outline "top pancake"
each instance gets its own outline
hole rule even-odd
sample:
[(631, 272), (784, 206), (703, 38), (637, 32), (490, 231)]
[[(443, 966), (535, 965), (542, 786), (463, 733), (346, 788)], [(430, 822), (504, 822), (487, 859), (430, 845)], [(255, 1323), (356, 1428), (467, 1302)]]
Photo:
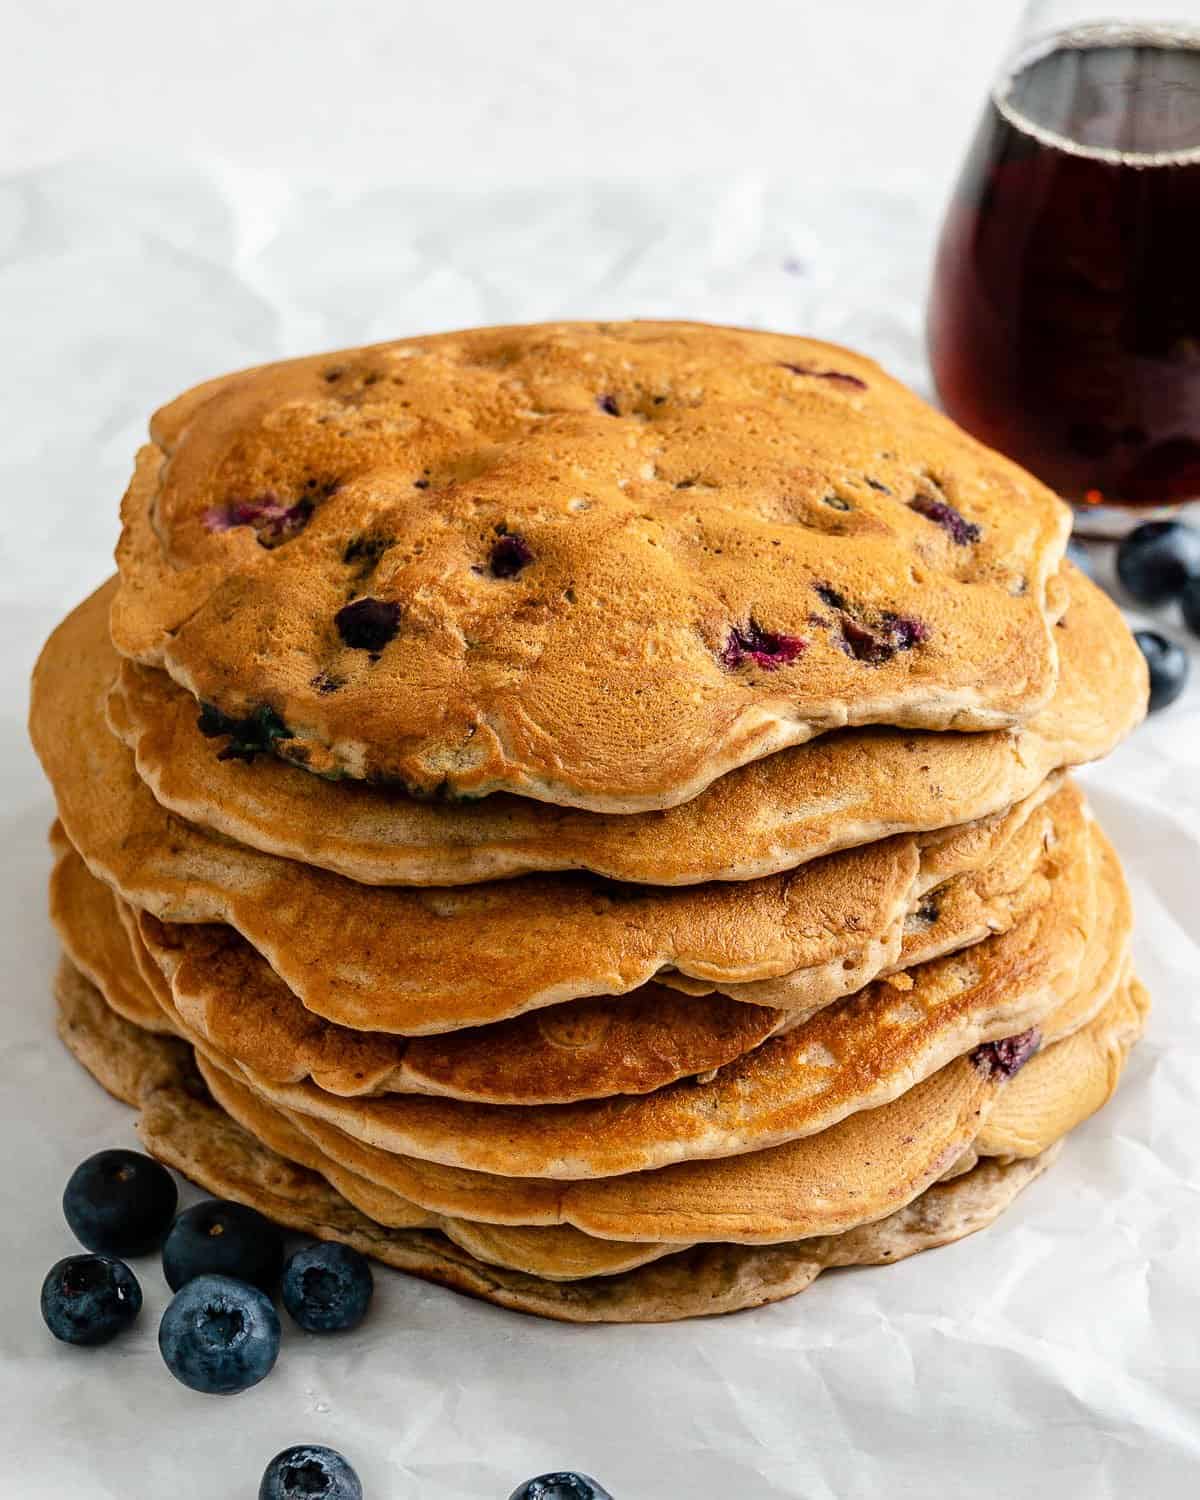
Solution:
[(422, 795), (478, 796), (502, 790), (566, 805), (623, 813), (678, 805), (733, 768), (847, 723), (984, 731), (1022, 723), (1050, 698), (1058, 669), (1047, 588), (1064, 552), (1069, 514), (1053, 495), (1017, 467), (969, 438), (870, 362), (834, 347), (785, 336), (676, 322), (501, 328), (403, 341), (262, 368), (197, 387), (158, 413), (124, 502), (113, 638), (122, 653), (165, 668), (235, 735), (231, 747), (264, 747), (322, 774), (400, 781)]
[(393, 788), (352, 781), (324, 782), (267, 755), (248, 762), (218, 759), (218, 746), (198, 732), (195, 700), (162, 673), (124, 661), (108, 706), (112, 728), (134, 752), (138, 769), (162, 806), (248, 846), (378, 885), (456, 885), (543, 871), (584, 869), (619, 880), (664, 885), (763, 878), (848, 846), (978, 820), (1029, 795), (1054, 769), (1105, 755), (1146, 711), (1146, 665), (1117, 609), (1100, 590), (1069, 566), (1063, 573), (1069, 601), (1056, 633), (1062, 669), (1053, 699), (1020, 730), (967, 734), (868, 729), (838, 732), (734, 770), (684, 806), (637, 816), (565, 810), (502, 793), (473, 803), (421, 802)]

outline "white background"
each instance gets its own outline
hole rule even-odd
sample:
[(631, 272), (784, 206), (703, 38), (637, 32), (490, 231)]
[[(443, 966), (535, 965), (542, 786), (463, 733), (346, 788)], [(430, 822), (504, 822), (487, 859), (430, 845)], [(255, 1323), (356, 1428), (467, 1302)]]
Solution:
[(991, 1234), (893, 1269), (828, 1277), (795, 1303), (733, 1318), (664, 1329), (577, 1330), (536, 1323), (384, 1274), (372, 1320), (359, 1334), (325, 1343), (291, 1334), (271, 1380), (235, 1400), (196, 1397), (169, 1379), (152, 1339), (164, 1289), (152, 1260), (137, 1263), (148, 1298), (140, 1329), (106, 1351), (74, 1351), (51, 1344), (35, 1310), (41, 1274), (72, 1245), (57, 1208), (65, 1176), (90, 1149), (131, 1140), (130, 1121), (65, 1058), (50, 1032), (48, 990), (55, 949), (43, 911), (50, 798), (23, 737), (28, 668), (55, 619), (109, 572), (118, 497), (149, 409), (193, 380), (254, 360), (427, 328), (531, 317), (674, 313), (814, 331), (860, 345), (922, 385), (921, 307), (935, 222), (1018, 6), (1007, 0), (843, 0), (839, 3), (517, 0), (452, 4), (0, 0), (0, 324), (6, 371), (0, 480), (0, 772), (5, 899), (1, 916), (0, 1125), (7, 1150), (0, 1304), (0, 1497), (145, 1500), (179, 1492), (250, 1499), (270, 1454), (296, 1440), (330, 1441), (353, 1457), (371, 1500), (504, 1500), (520, 1478), (563, 1464), (591, 1470), (622, 1500), (855, 1500), (860, 1497), (1192, 1496), (1200, 1461), (1196, 1133), (1200, 1038), (1193, 997), (1200, 960), (1200, 688), (1088, 776), (1095, 804), (1126, 860), (1139, 910), (1138, 962), (1158, 1005), (1121, 1095)]

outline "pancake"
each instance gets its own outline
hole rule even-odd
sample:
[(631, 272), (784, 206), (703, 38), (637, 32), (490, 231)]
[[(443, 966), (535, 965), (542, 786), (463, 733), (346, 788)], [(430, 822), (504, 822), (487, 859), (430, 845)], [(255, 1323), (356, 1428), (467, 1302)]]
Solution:
[(344, 1242), (386, 1264), (516, 1310), (572, 1322), (667, 1321), (760, 1305), (802, 1292), (827, 1266), (887, 1263), (967, 1235), (991, 1222), (1049, 1163), (1054, 1153), (1005, 1165), (985, 1163), (945, 1185), (932, 1187), (894, 1215), (840, 1236), (775, 1247), (703, 1246), (621, 1275), (558, 1283), (486, 1265), (435, 1231), (383, 1228), (354, 1208), (318, 1175), (267, 1150), (206, 1097), (183, 1044), (151, 1035), (119, 1019), (74, 967), (65, 964), (59, 975), (59, 1028), (76, 1057), (108, 1090), (139, 1109), (139, 1131), (147, 1149), (214, 1194), (251, 1205), (286, 1226), (317, 1237)]
[[(574, 875), (532, 876), (482, 887), (415, 890), (366, 887), (204, 834), (161, 808), (136, 773), (130, 754), (105, 728), (102, 703), (116, 663), (102, 626), (109, 591), (102, 589), (55, 631), (35, 671), (31, 731), (57, 797), (64, 829), (91, 869), (133, 904), (171, 922), (222, 921), (241, 932), (312, 1012), (350, 1027), (417, 1035), (488, 1023), (584, 995), (624, 993), (672, 968), (730, 993), (734, 986), (789, 974), (787, 1002), (810, 1008), (861, 986), (898, 954), (904, 919), (922, 893), (920, 836), (905, 836), (835, 855), (763, 881), (656, 890)], [(958, 845), (936, 836), (937, 859)], [(1013, 823), (1001, 815), (995, 825), (1001, 837)], [(975, 841), (963, 840), (964, 856), (979, 854)]]
[(533, 872), (584, 869), (620, 881), (668, 885), (762, 878), (833, 852), (900, 834), (966, 824), (995, 813), (1032, 794), (1054, 770), (1106, 755), (1146, 712), (1146, 666), (1117, 608), (1075, 568), (1065, 568), (1071, 600), (1057, 632), (1062, 670), (1051, 702), (1019, 730), (988, 733), (901, 732), (877, 729), (838, 732), (728, 773), (687, 804), (645, 815), (611, 815), (565, 810), (503, 793), (468, 803), (422, 802), (392, 788), (354, 781), (323, 782), (270, 756), (220, 760), (213, 741), (198, 732), (195, 700), (161, 672), (122, 662), (109, 706), (110, 723), (135, 754), (138, 770), (162, 805), (241, 844), (334, 871), (362, 883), (430, 886), (470, 883)]
[(1075, 842), (1061, 846), (1062, 863), (1050, 901), (1009, 932), (885, 981), (879, 981), (723, 1067), (709, 1083), (679, 1082), (648, 1095), (535, 1106), (486, 1105), (411, 1094), (344, 1100), (310, 1085), (270, 1083), (244, 1066), (250, 1086), (272, 1101), (317, 1117), (386, 1150), (504, 1175), (565, 1178), (602, 1176), (654, 1168), (673, 1161), (751, 1151), (826, 1129), (850, 1113), (885, 1103), (962, 1053), (1036, 1025), (1072, 995), (1087, 944), (1104, 929), (1096, 914), (1089, 843), (1101, 835), (1083, 830)]
[[(163, 924), (143, 912), (139, 918), (141, 938), (170, 982), (175, 1006), (193, 1030), (271, 1082), (298, 1082), (309, 1076), (322, 1089), (349, 1097), (397, 1092), (426, 1093), (493, 1103), (555, 1103), (625, 1093), (647, 1093), (684, 1077), (708, 1073), (742, 1055), (774, 1033), (806, 1018), (712, 994), (687, 999), (653, 983), (620, 997), (600, 997), (549, 1008), (509, 1021), (441, 1036), (409, 1039), (337, 1026), (309, 1013), (252, 947), (225, 926)], [(1023, 899), (1031, 908), (1047, 898), (1052, 882), (1041, 873), (1008, 901), (1010, 918)], [(944, 913), (905, 941), (925, 947), (944, 922)], [(958, 928), (956, 941), (937, 944), (952, 950), (987, 933), (986, 924), (978, 931)], [(1045, 868), (1056, 858), (1051, 850), (1042, 852)], [(995, 921), (991, 926), (1005, 931), (1014, 921)], [(1079, 816), (1077, 797), (1068, 805)]]
[[(334, 1165), (404, 1198), (406, 1214), (418, 1207), (492, 1223), (572, 1224), (599, 1238), (687, 1243), (706, 1238), (766, 1243), (845, 1229), (893, 1211), (932, 1183), (960, 1171), (996, 1101), (1027, 1060), (1038, 1038), (1033, 1033), (978, 1049), (888, 1105), (856, 1115), (827, 1132), (757, 1154), (593, 1181), (558, 1182), (496, 1177), (400, 1157), (360, 1143), (321, 1121), (287, 1109), (275, 1111)], [(1106, 1009), (1121, 965), (1092, 959), (1089, 948), (1088, 978), (1104, 982), (1084, 1008), (1074, 998), (1046, 1020), (1043, 1035), (1053, 1046), (1086, 1016), (1101, 1029), (1113, 1023)], [(237, 1068), (192, 1035), (201, 1069), (215, 1096), (239, 1118), (249, 1089)]]
[(130, 961), (130, 949), (116, 898), (107, 886), (94, 878), (56, 824), (50, 839), (56, 855), (49, 886), (50, 918), (72, 964), (103, 993), (110, 1006), (125, 1020), (150, 1031), (170, 1032), (174, 1030), (155, 997), (154, 989)]
[(974, 1145), (980, 1156), (1000, 1156), (1008, 1159), (1037, 1157), (1048, 1142), (1060, 1138), (1102, 1108), (1116, 1090), (1130, 1046), (1141, 1035), (1149, 1010), (1149, 997), (1136, 979), (1122, 985), (1105, 1027), (1090, 1023), (1034, 1057), (1013, 1081), (987, 1119)]
[(987, 731), (1022, 723), (1050, 698), (1058, 669), (1048, 585), (1065, 552), (1070, 512), (1043, 484), (973, 440), (870, 362), (841, 349), (786, 336), (680, 322), (511, 327), (413, 339), (263, 367), (195, 388), (156, 414), (124, 503), (113, 636), (122, 653), (165, 669), (212, 712), (238, 754), (266, 748), (322, 774), (397, 781), (424, 795), (478, 796), (503, 790), (554, 803), (624, 813), (683, 803), (730, 769), (847, 723)]

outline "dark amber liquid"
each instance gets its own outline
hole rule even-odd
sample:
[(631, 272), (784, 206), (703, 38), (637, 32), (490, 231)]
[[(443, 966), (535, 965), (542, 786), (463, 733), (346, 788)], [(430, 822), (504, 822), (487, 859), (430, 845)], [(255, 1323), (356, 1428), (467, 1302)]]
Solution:
[(1015, 458), (1068, 498), (1093, 504), (1158, 505), (1200, 498), (1200, 39), (1147, 31), (1138, 33), (1093, 28), (1060, 38), (999, 88), (979, 129), (953, 198), (939, 247), (929, 315), (930, 355), (941, 400), (951, 416), (984, 441)]

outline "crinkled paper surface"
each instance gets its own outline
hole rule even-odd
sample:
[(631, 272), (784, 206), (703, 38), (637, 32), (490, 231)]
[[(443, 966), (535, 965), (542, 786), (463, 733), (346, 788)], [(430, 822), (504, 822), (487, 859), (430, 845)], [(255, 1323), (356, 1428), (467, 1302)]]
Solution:
[(1200, 1000), (1200, 671), (1186, 700), (1158, 718), (1085, 780), (1129, 871), (1138, 911), (1137, 962), (1157, 1006), (1119, 1097), (990, 1233), (889, 1269), (832, 1273), (794, 1302), (721, 1320), (652, 1328), (573, 1328), (535, 1322), (381, 1271), (373, 1316), (358, 1333), (321, 1340), (288, 1328), (276, 1373), (250, 1394), (203, 1398), (174, 1383), (161, 1364), (153, 1332), (167, 1292), (154, 1259), (136, 1262), (147, 1299), (137, 1330), (100, 1352), (54, 1345), (36, 1311), (43, 1272), (74, 1246), (58, 1204), (69, 1170), (95, 1148), (133, 1142), (130, 1114), (86, 1079), (53, 1038), (49, 991), (55, 951), (44, 909), (51, 799), (23, 737), (28, 674), (38, 646), (58, 617), (109, 572), (119, 495), (150, 409), (197, 379), (264, 359), (442, 327), (563, 316), (683, 316), (794, 329), (856, 344), (924, 388), (920, 314), (937, 207), (917, 179), (871, 189), (751, 178), (487, 194), (293, 185), (214, 167), (79, 165), (0, 181), (0, 319), (7, 349), (0, 550), (5, 1005), (0, 1023), (5, 1258), (0, 1283), (0, 1496), (119, 1500), (185, 1493), (250, 1498), (271, 1454), (295, 1441), (328, 1441), (353, 1459), (370, 1500), (504, 1500), (521, 1478), (566, 1465), (594, 1473), (619, 1500), (845, 1500), (849, 1497), (1192, 1497), (1200, 1470)]

